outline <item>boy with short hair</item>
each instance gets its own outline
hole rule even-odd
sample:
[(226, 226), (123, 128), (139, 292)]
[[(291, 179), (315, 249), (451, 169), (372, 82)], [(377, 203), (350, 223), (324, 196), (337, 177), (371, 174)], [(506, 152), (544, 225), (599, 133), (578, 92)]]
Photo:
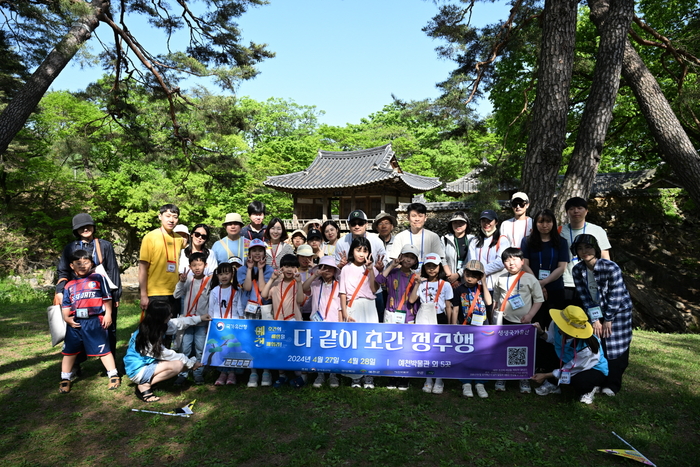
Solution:
[[(497, 284), (494, 288), (494, 321), (499, 325), (531, 323), (534, 317), (544, 301), (544, 297), (539, 282), (535, 276), (523, 270), (524, 258), (522, 250), (510, 246), (501, 255), (507, 273), (499, 277)], [(531, 393), (531, 388), (529, 380), (520, 380), (520, 393)], [(496, 391), (505, 391), (505, 381), (501, 380), (496, 382)]]
[(249, 205), (247, 210), (250, 220), (250, 224), (244, 227), (241, 231), (241, 236), (246, 239), (250, 240), (257, 239), (264, 240), (265, 231), (267, 226), (263, 223), (266, 212), (266, 208), (264, 203), (260, 201), (252, 201)]
[[(250, 243), (248, 253), (245, 264), (237, 269), (237, 278), (238, 282), (241, 286), (239, 304), (240, 309), (239, 315), (245, 316), (245, 319), (261, 319), (261, 309), (263, 305), (271, 304), (269, 300), (266, 300), (262, 297), (261, 290), (265, 285), (272, 275), (273, 270), (272, 266), (266, 264), (266, 245), (262, 240), (255, 238)], [(258, 388), (258, 373), (257, 369), (252, 369), (247, 386), (251, 388)], [(264, 370), (262, 380), (262, 386), (269, 386), (272, 384), (271, 375), (268, 370)]]
[[(189, 263), (189, 269), (193, 272), (190, 276), (187, 270), (181, 274), (173, 295), (178, 300), (185, 296), (183, 311), (181, 315), (185, 317), (202, 316), (208, 314), (208, 307), (211, 276), (203, 275), (207, 265), (207, 256), (200, 252), (190, 254)], [(180, 352), (189, 357), (194, 352), (197, 361), (201, 361), (206, 339), (207, 323), (203, 321), (196, 325), (188, 327), (182, 335)], [(195, 384), (200, 385), (204, 383), (204, 366), (199, 366), (193, 373)], [(175, 385), (182, 385), (187, 379), (189, 370), (184, 370), (175, 381)]]
[[(298, 271), (301, 277), (302, 283), (306, 281), (315, 272), (314, 259), (314, 253), (313, 249), (310, 245), (306, 244), (300, 246), (297, 250), (296, 254), (298, 259), (299, 264)], [(312, 309), (312, 303), (308, 300), (309, 294), (306, 294), (305, 299), (302, 305), (301, 311), (303, 319), (309, 321)]]
[(177, 306), (172, 296), (178, 281), (178, 262), (184, 242), (182, 238), (173, 231), (178, 222), (180, 212), (177, 206), (169, 203), (160, 208), (158, 217), (161, 224), (159, 228), (152, 231), (145, 235), (142, 241), (139, 259), (138, 277), (140, 293), (140, 306), (144, 313), (148, 306), (150, 300), (163, 300), (168, 301), (174, 310)]
[(72, 254), (70, 267), (78, 278), (68, 282), (64, 288), (62, 307), (63, 318), (67, 325), (62, 354), (64, 355), (61, 367), (61, 381), (59, 385), (59, 393), (65, 394), (71, 391), (72, 369), (78, 354), (84, 349), (87, 355), (100, 357), (109, 378), (108, 389), (113, 390), (121, 386), (121, 381), (116, 368), (115, 360), (110, 348), (108, 330), (111, 324), (112, 298), (104, 277), (92, 271), (94, 266), (91, 255), (86, 250), (77, 250)]

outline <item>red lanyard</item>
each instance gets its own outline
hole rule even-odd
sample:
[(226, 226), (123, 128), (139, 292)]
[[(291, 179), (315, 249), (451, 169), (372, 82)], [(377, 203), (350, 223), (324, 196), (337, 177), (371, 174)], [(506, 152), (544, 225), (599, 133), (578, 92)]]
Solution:
[[(287, 320), (294, 317), (294, 301), (296, 298), (296, 280), (293, 279), (283, 292), (282, 290), (284, 283), (282, 280), (280, 283), (280, 302), (278, 306), (278, 310), (275, 316), (275, 320), (279, 320), (279, 315), (282, 314), (283, 320)], [(287, 317), (283, 311), (284, 305), (284, 301), (288, 292), (293, 287), (292, 310), (292, 314)]]
[(499, 311), (504, 312), (509, 299), (513, 290), (519, 282), (519, 281), (525, 272), (526, 271), (520, 271), (520, 272), (516, 277), (515, 281), (514, 282), (509, 288), (504, 298)]
[(188, 317), (192, 316), (192, 313), (195, 309), (199, 299), (206, 286), (211, 278), (211, 276), (207, 276), (200, 282), (200, 286), (198, 291), (195, 297), (194, 301), (191, 301), (192, 291), (194, 287), (194, 277), (190, 289), (187, 303), (188, 307), (186, 315)]
[(410, 279), (406, 289), (396, 309), (397, 311), (401, 311), (402, 308), (408, 296), (415, 281), (416, 276), (412, 275)]
[[(324, 321), (327, 317), (337, 289), (338, 285), (338, 281), (334, 280), (333, 281), (333, 286), (329, 296), (325, 312), (324, 319)], [(321, 283), (321, 286), (319, 290), (319, 302), (320, 304), (321, 295), (323, 291), (323, 283)], [(320, 312), (320, 308), (318, 311)]]
[(347, 305), (348, 307), (352, 307), (352, 303), (353, 304), (356, 297), (365, 281), (366, 280), (369, 273), (369, 269), (367, 268), (366, 268), (364, 273), (348, 304)]
[(478, 301), (478, 299), (480, 295), (481, 289), (480, 285), (477, 284), (476, 291), (474, 295), (467, 314), (463, 323), (463, 326), (467, 324), (469, 319), (472, 315), (475, 307)]
[[(514, 242), (516, 241), (515, 234), (515, 225), (517, 221), (518, 220), (513, 219), (512, 232), (512, 238)], [(526, 215), (525, 219), (524, 234), (523, 238), (527, 237), (528, 223), (528, 219), (529, 219)], [(520, 245), (510, 245), (516, 248), (520, 248)]]
[(255, 289), (256, 295), (256, 301), (258, 304), (258, 305), (262, 306), (262, 299), (260, 293), (260, 291), (258, 285), (257, 280), (254, 279), (252, 282)]
[(279, 249), (282, 244), (282, 242), (281, 241), (273, 251), (273, 248), (271, 244), (270, 248), (272, 259), (272, 265), (274, 269), (278, 268), (276, 261), (276, 257)]
[[(169, 258), (167, 245), (167, 241), (163, 232), (163, 227), (160, 228), (164, 244), (164, 248), (166, 253), (166, 263), (172, 262)], [(173, 259), (177, 259), (175, 244), (175, 238), (173, 238)]]
[[(445, 281), (439, 280), (438, 281), (438, 286), (434, 302), (437, 304), (438, 303), (442, 288), (443, 288)], [(425, 303), (429, 302), (428, 298), (428, 294), (429, 288), (428, 282), (426, 282), (425, 290), (426, 294), (426, 299)]]
[[(230, 296), (229, 298), (229, 302), (227, 303), (225, 312), (223, 316), (224, 320), (229, 318), (236, 291), (232, 286), (228, 286), (231, 290)], [(221, 310), (222, 294), (223, 288), (220, 288), (219, 295), (219, 314), (221, 317)]]

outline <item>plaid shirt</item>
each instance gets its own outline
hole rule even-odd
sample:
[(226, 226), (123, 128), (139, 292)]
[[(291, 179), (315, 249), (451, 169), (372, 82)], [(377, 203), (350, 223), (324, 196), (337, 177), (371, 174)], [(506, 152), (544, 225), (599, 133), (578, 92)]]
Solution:
[(599, 303), (595, 303), (589, 292), (587, 278), (588, 272), (585, 263), (578, 263), (573, 269), (572, 274), (577, 291), (586, 309), (599, 305), (603, 314), (603, 321), (612, 321), (612, 331), (611, 336), (603, 340), (607, 353), (607, 359), (615, 359), (624, 353), (629, 347), (632, 337), (632, 312), (633, 306), (631, 298), (624, 283), (621, 270), (617, 264), (609, 260), (603, 259), (598, 259), (594, 267), (593, 273), (599, 292)]

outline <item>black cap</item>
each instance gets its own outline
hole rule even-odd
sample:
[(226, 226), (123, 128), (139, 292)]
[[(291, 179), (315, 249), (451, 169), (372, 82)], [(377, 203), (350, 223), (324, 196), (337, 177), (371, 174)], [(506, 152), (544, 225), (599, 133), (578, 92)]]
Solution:
[(315, 238), (317, 238), (323, 240), (323, 237), (321, 233), (318, 229), (310, 229), (308, 232), (307, 237), (307, 241), (309, 241)]
[(72, 230), (75, 231), (83, 227), (88, 226), (94, 226), (95, 224), (93, 218), (89, 214), (85, 213), (79, 213), (73, 217), (72, 222)]
[(480, 215), (480, 219), (484, 219), (485, 218), (492, 221), (497, 219), (498, 218), (496, 212), (492, 210), (484, 210), (486, 211), (482, 211)]

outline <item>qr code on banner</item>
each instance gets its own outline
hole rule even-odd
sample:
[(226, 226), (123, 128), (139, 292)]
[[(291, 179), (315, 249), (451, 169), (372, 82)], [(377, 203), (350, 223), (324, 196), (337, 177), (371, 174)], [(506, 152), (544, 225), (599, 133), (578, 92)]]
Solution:
[(512, 367), (527, 366), (528, 347), (507, 347), (507, 366)]

